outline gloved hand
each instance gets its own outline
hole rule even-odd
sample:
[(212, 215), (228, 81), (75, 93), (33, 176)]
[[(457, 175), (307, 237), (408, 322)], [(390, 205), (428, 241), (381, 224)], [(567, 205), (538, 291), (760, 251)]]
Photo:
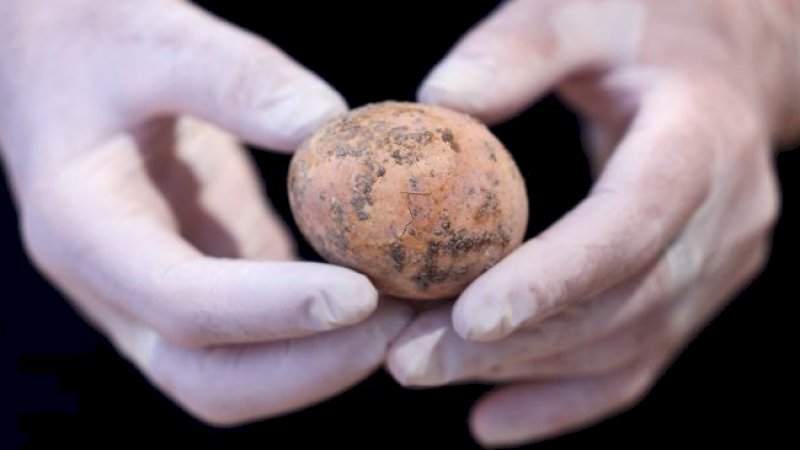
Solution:
[(587, 149), (597, 178), (588, 197), (548, 229), (533, 238), (471, 284), (452, 306), (424, 313), (414, 321), (389, 350), (388, 368), (403, 385), (428, 386), (474, 381), (505, 383), (477, 403), (471, 414), (471, 431), (485, 445), (516, 444), (568, 432), (626, 408), (638, 401), (691, 338), (760, 270), (768, 254), (771, 234), (779, 208), (779, 195), (772, 163), (771, 140), (786, 139), (800, 131), (800, 1), (770, 1), (519, 0), (507, 2), (465, 36), (421, 86), (419, 99), (467, 111), (489, 122), (499, 122), (517, 113), (553, 88), (583, 116)]
[(0, 132), (2, 153), (20, 216), (24, 242), (34, 262), (93, 324), (160, 389), (195, 416), (215, 424), (232, 424), (284, 413), (330, 397), (362, 379), (382, 363), (389, 341), (406, 325), (409, 315), (404, 307), (385, 303), (378, 307), (376, 291), (364, 276), (340, 267), (295, 261), (289, 234), (265, 200), (251, 160), (234, 138), (209, 123), (257, 145), (288, 151), (322, 121), (345, 110), (343, 99), (322, 81), (267, 42), (220, 21), (184, 2), (161, 0), (4, 0), (0, 17)]

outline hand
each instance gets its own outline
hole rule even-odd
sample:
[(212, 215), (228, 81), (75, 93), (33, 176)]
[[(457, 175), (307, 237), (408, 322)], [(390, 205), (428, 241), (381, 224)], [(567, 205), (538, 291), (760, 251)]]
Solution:
[(210, 125), (209, 121), (257, 145), (289, 151), (321, 121), (346, 109), (343, 101), (332, 89), (270, 44), (211, 17), (184, 2), (160, 0), (119, 1), (89, 0), (21, 0), (4, 2), (0, 25), (0, 130), (4, 158), (19, 210), (26, 247), (37, 266), (153, 383), (191, 413), (210, 423), (227, 425), (292, 411), (335, 394), (368, 374), (382, 363), (388, 343), (407, 323), (407, 310), (394, 304), (377, 305), (377, 293), (365, 277), (346, 269), (317, 263), (293, 262), (293, 247), (286, 229), (265, 201), (251, 160), (232, 136)]
[(472, 409), (471, 428), (477, 439), (488, 445), (516, 444), (567, 432), (629, 407), (644, 395), (666, 366), (690, 340), (759, 271), (768, 255), (770, 236), (780, 206), (769, 141), (800, 131), (798, 109), (800, 94), (800, 67), (791, 67), (793, 46), (797, 44), (800, 2), (698, 1), (647, 2), (642, 0), (520, 0), (508, 2), (466, 36), (424, 82), (418, 94), (421, 100), (464, 110), (492, 123), (515, 115), (552, 87), (584, 117), (587, 149), (597, 178), (589, 196), (570, 212), (472, 283), (452, 306), (421, 314), (390, 348), (388, 369), (403, 385), (428, 386), (471, 381), (510, 383), (489, 393)]

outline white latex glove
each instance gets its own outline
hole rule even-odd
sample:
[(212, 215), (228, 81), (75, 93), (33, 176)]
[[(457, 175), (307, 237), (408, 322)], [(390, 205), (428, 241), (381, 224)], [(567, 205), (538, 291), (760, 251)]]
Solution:
[(322, 121), (345, 110), (344, 101), (330, 87), (267, 42), (212, 17), (187, 3), (169, 0), (3, 0), (0, 6), (0, 127), (3, 156), (19, 210), (26, 247), (38, 268), (158, 387), (196, 417), (215, 424), (233, 424), (284, 413), (335, 395), (369, 374), (382, 363), (389, 341), (399, 333), (410, 316), (405, 308), (390, 304), (378, 305), (378, 295), (366, 277), (341, 267), (293, 261), (293, 245), (283, 224), (262, 197), (262, 189), (248, 155), (232, 136), (202, 121), (177, 117), (186, 114), (211, 122), (254, 144), (288, 151)]
[[(635, 0), (510, 0), (471, 31), (433, 71), (420, 89), (419, 99), (466, 111), (490, 122), (502, 121), (518, 112), (553, 88), (584, 117), (587, 147), (597, 179), (587, 199), (472, 283), (453, 305), (419, 316), (391, 347), (387, 366), (404, 386), (427, 386), (474, 381), (506, 383), (478, 402), (471, 414), (472, 433), (485, 445), (508, 445), (549, 437), (595, 422), (638, 401), (687, 342), (760, 270), (766, 258), (779, 205), (770, 141), (800, 132), (800, 2), (764, 0), (653, 1)], [(536, 194), (532, 195), (531, 213), (536, 213)]]

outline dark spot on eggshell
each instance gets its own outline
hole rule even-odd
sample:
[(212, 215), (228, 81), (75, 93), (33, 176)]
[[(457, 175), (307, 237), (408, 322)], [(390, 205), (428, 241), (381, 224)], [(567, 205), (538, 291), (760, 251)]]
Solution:
[(478, 221), (482, 221), (498, 214), (500, 208), (498, 194), (492, 190), (483, 190), (484, 198), (474, 215), (474, 219)]
[(398, 272), (402, 272), (405, 266), (406, 262), (406, 250), (404, 246), (397, 242), (395, 242), (390, 245), (389, 252), (390, 257), (392, 261), (392, 265), (394, 269)]
[(451, 129), (447, 128), (441, 129), (437, 129), (441, 136), (442, 141), (449, 145), (452, 150), (459, 153), (461, 149)]

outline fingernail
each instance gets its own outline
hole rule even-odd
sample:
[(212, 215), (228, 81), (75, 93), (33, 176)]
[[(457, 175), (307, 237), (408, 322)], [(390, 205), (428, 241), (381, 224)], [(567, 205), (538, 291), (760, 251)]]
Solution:
[(341, 278), (341, 286), (327, 286), (319, 291), (309, 306), (308, 313), (313, 320), (320, 325), (320, 329), (326, 330), (354, 324), (360, 322), (370, 315), (377, 305), (378, 293), (365, 276), (353, 274), (347, 274), (351, 276)]
[(420, 102), (457, 106), (461, 109), (467, 109), (474, 108), (479, 103), (479, 99), (483, 97), (495, 78), (485, 65), (473, 60), (455, 59), (449, 59), (436, 66), (423, 83), (418, 94)]
[(443, 371), (436, 356), (436, 349), (448, 329), (442, 327), (408, 339), (404, 339), (396, 345), (390, 353), (387, 366), (394, 378), (403, 386), (429, 386), (445, 382), (441, 376)]
[(310, 86), (294, 87), (286, 87), (293, 92), (286, 92), (284, 100), (270, 106), (264, 114), (263, 122), (273, 137), (275, 150), (293, 150), (311, 133), (329, 120), (345, 112), (347, 108), (345, 101), (339, 94), (324, 85), (319, 86), (314, 84)]
[(512, 322), (511, 312), (505, 303), (500, 303), (495, 297), (483, 302), (477, 307), (472, 307), (468, 302), (463, 302), (464, 306), (457, 304), (453, 320), (455, 329), (461, 337), (468, 340), (485, 342), (497, 340), (508, 336), (515, 328)]

